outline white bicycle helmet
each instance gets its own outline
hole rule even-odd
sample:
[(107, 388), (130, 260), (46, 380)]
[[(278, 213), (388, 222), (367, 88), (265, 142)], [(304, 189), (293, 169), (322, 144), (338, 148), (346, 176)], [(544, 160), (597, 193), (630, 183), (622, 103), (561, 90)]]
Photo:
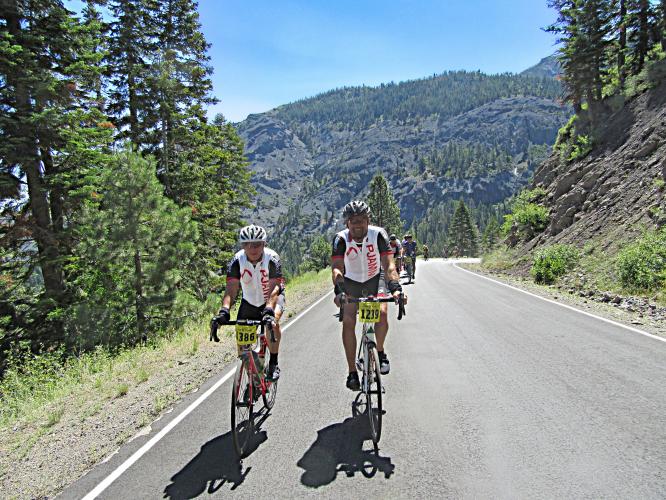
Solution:
[(262, 242), (267, 242), (267, 235), (266, 231), (263, 227), (254, 225), (249, 225), (241, 229), (239, 235), (239, 243)]

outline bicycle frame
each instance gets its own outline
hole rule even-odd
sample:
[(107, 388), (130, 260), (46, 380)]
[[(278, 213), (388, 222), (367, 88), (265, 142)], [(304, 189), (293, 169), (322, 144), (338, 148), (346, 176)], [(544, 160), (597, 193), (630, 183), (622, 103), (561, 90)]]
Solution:
[[(265, 329), (266, 325), (263, 321), (249, 320), (238, 320), (227, 323), (230, 325), (240, 324), (241, 325), (255, 325), (261, 327), (257, 340), (254, 344), (240, 346), (240, 352), (238, 357), (244, 362), (248, 362), (248, 368), (250, 375), (258, 380), (262, 395), (266, 394), (269, 382), (266, 381), (263, 368), (260, 370), (255, 361), (255, 357), (252, 353), (257, 355), (256, 359), (260, 359), (264, 360), (264, 367), (267, 362), (265, 358), (268, 348), (268, 342), (266, 338)], [(271, 341), (275, 342), (274, 333), (272, 327), (268, 325), (271, 337)], [(259, 349), (257, 352), (257, 346)]]

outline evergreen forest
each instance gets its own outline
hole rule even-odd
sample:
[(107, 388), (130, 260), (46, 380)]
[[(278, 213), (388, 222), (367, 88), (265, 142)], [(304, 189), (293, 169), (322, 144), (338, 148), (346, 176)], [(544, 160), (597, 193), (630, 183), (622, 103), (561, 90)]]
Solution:
[(0, 13), (0, 375), (10, 359), (18, 363), (22, 356), (47, 351), (65, 356), (102, 345), (110, 348), (133, 345), (177, 328), (186, 318), (198, 313), (210, 292), (220, 287), (220, 271), (232, 253), (243, 207), (249, 207), (253, 190), (242, 142), (233, 127), (221, 116), (208, 120), (205, 108), (214, 102), (208, 48), (193, 0), (86, 0), (80, 12), (70, 11), (60, 0), (5, 0)]

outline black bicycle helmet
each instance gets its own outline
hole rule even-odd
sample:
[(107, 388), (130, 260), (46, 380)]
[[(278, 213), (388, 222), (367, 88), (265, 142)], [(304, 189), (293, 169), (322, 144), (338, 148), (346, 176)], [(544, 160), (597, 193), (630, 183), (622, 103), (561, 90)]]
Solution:
[(365, 202), (361, 201), (352, 201), (346, 205), (343, 209), (343, 217), (345, 221), (349, 220), (352, 216), (359, 215), (365, 215), (370, 216), (370, 208)]
[(241, 229), (239, 235), (239, 243), (260, 242), (266, 242), (267, 236), (265, 229), (261, 226), (249, 225)]

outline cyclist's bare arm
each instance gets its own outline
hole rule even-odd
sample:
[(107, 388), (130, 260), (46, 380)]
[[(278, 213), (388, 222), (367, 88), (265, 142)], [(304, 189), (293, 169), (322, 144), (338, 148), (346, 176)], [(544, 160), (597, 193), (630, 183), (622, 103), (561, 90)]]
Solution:
[(222, 301), (222, 307), (230, 309), (232, 304), (234, 303), (237, 297), (239, 291), (240, 285), (239, 281), (234, 280), (227, 283), (225, 294)]
[(337, 282), (344, 282), (344, 259), (332, 259), (332, 279), (334, 287)]
[(395, 263), (393, 256), (389, 254), (381, 255), (381, 261), (386, 277), (386, 281), (395, 280), (399, 280), (399, 275), (396, 268)]
[[(344, 259), (332, 259), (332, 281), (335, 288), (336, 283), (340, 283), (342, 285), (344, 282)], [(340, 306), (337, 294), (334, 298), (335, 305)]]
[(271, 308), (275, 311), (276, 304), (281, 290), (280, 283), (279, 279), (274, 278), (269, 280), (269, 287), (271, 290), (271, 294), (267, 302), (266, 301), (266, 306)]

